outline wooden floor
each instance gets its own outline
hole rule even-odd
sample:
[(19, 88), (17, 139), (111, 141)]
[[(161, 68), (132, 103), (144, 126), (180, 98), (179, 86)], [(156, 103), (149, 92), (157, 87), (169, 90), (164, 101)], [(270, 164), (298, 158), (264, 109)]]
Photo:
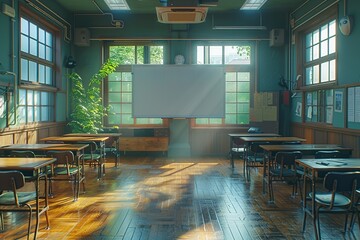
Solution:
[[(207, 158), (171, 159), (164, 157), (143, 157), (137, 158), (124, 156), (121, 160), (120, 168), (114, 168), (114, 163), (106, 163), (106, 177), (101, 181), (96, 181), (97, 171), (93, 168), (86, 167), (86, 191), (77, 202), (72, 202), (70, 182), (54, 182), (55, 197), (51, 199), (49, 214), (51, 229), (45, 230), (45, 217), (41, 215), (41, 221), (38, 239), (102, 239), (127, 240), (148, 239), (152, 240), (183, 239), (235, 240), (244, 239), (314, 239), (312, 223), (309, 219), (305, 234), (301, 231), (303, 214), (300, 203), (300, 197), (291, 198), (291, 186), (285, 183), (275, 183), (275, 204), (267, 204), (267, 195), (262, 194), (260, 173), (252, 170), (251, 183), (244, 182), (241, 161), (236, 161), (235, 171), (230, 168), (229, 161), (224, 158)], [(356, 225), (353, 232), (342, 233), (344, 217), (337, 215), (325, 215), (321, 220), (322, 239), (360, 239), (359, 225)], [(26, 213), (5, 213), (5, 231), (0, 233), (0, 239), (26, 239)]]

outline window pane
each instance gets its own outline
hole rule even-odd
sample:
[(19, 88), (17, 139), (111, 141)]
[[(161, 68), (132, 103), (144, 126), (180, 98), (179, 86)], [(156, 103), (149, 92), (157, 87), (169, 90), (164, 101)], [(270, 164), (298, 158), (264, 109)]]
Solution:
[(32, 90), (28, 90), (27, 93), (27, 105), (34, 105), (33, 92)]
[(27, 107), (27, 122), (32, 123), (30, 122), (34, 122), (34, 119), (33, 106), (29, 106), (31, 107)]
[(321, 57), (323, 57), (327, 55), (328, 55), (328, 41), (324, 41), (322, 42), (321, 43)]
[(37, 26), (34, 24), (30, 22), (30, 37), (36, 40), (37, 40)]
[(43, 59), (45, 59), (45, 45), (43, 44), (39, 44), (39, 57)]
[(315, 84), (319, 83), (319, 65), (315, 65), (313, 68), (313, 83)]
[(222, 64), (222, 46), (211, 46), (210, 49), (210, 64)]
[(28, 65), (28, 61), (24, 59), (21, 59), (21, 80), (27, 81), (29, 80), (28, 75), (28, 70), (29, 72)]
[(27, 36), (23, 35), (21, 35), (21, 51), (26, 52), (24, 53), (28, 53), (29, 51), (29, 38)]
[(306, 62), (312, 61), (313, 60), (313, 56), (312, 52), (313, 48), (311, 47), (309, 48), (307, 48), (306, 51)]
[(197, 62), (195, 63), (200, 64), (204, 64), (204, 46), (197, 46)]
[(329, 25), (329, 36), (331, 37), (335, 35), (336, 35), (336, 20), (334, 20), (330, 22)]
[(45, 106), (42, 106), (41, 109), (41, 121), (49, 121), (49, 107)]
[(19, 106), (18, 109), (18, 120), (20, 124), (26, 123), (26, 107), (23, 106)]
[(46, 84), (51, 85), (53, 85), (53, 80), (52, 82), (53, 76), (52, 69), (49, 67), (44, 68), (46, 69), (46, 77), (45, 81), (46, 79)]
[(313, 50), (313, 60), (315, 60), (319, 58), (319, 44), (315, 44), (317, 45), (314, 45)]
[(336, 37), (333, 37), (329, 39), (329, 54), (335, 53), (336, 51)]
[(34, 107), (34, 120), (35, 122), (39, 122), (41, 120), (40, 117), (41, 113), (40, 115), (40, 107)]
[(306, 46), (308, 49), (311, 45), (312, 47), (312, 33), (308, 34), (306, 36)]
[(321, 41), (322, 41), (328, 38), (328, 26), (327, 24), (321, 27)]
[(163, 51), (163, 46), (150, 46), (150, 64), (163, 64), (163, 58), (164, 60)]
[(312, 67), (308, 67), (310, 68), (306, 68), (306, 85), (308, 85), (313, 84), (313, 80)]
[(47, 32), (46, 33), (46, 45), (48, 46), (52, 46), (53, 44), (52, 40), (53, 38), (51, 33)]
[(330, 79), (328, 80), (332, 81), (336, 80), (336, 60), (332, 60), (331, 62), (330, 60), (330, 70), (329, 68), (330, 75)]
[(22, 89), (20, 89), (19, 92), (19, 105), (25, 105), (26, 103), (26, 90)]
[(136, 64), (144, 64), (144, 46), (138, 46), (136, 47), (137, 51), (137, 59)]
[(22, 34), (29, 35), (29, 23), (26, 19), (22, 18), (21, 19), (21, 23), (20, 21), (21, 25), (21, 32)]
[(48, 47), (46, 47), (46, 60), (48, 61), (52, 61), (52, 48)]
[(30, 54), (35, 55), (33, 56), (37, 56), (38, 54), (37, 43), (34, 39), (30, 39)]
[(43, 65), (39, 65), (39, 82), (45, 84), (45, 66)]
[(44, 105), (49, 105), (50, 103), (49, 94), (46, 92), (41, 92), (41, 104)]
[(108, 90), (108, 91), (113, 92), (115, 91), (119, 91), (121, 88), (121, 84), (122, 86), (121, 82), (109, 82), (108, 87), (109, 85)]
[(34, 61), (29, 61), (29, 81), (37, 82), (37, 63), (33, 62)]
[(41, 104), (40, 99), (40, 92), (39, 91), (35, 91), (34, 94), (34, 105), (40, 105)]
[(236, 92), (237, 88), (236, 87), (236, 82), (226, 82), (226, 92)]
[(236, 93), (226, 93), (226, 102), (236, 102)]
[(326, 63), (322, 63), (321, 66), (321, 82), (325, 82), (329, 81), (329, 62), (324, 62)]
[(318, 37), (320, 37), (319, 34), (319, 30), (315, 30), (313, 33), (313, 43), (314, 45), (318, 43), (319, 43), (320, 38)]

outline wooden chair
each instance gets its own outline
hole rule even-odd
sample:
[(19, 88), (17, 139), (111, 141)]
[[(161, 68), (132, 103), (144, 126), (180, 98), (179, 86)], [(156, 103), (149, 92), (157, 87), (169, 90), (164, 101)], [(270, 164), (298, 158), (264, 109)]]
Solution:
[[(324, 188), (329, 191), (324, 192), (320, 192), (310, 193), (309, 196), (310, 198), (314, 198), (316, 204), (315, 208), (315, 212), (313, 213), (314, 221), (313, 221), (315, 232), (317, 239), (321, 239), (320, 222), (320, 214), (326, 213), (330, 213), (345, 214), (344, 231), (346, 231), (348, 216), (351, 213), (355, 213), (357, 212), (355, 204), (356, 202), (356, 191), (360, 185), (360, 172), (330, 172), (326, 174), (323, 182)], [(303, 226), (305, 227), (306, 223), (306, 214), (304, 214)]]
[[(27, 192), (21, 192), (17, 190), (21, 189), (25, 184), (25, 179), (23, 174), (19, 171), (0, 171), (0, 192), (3, 192), (0, 196), (0, 211), (1, 225), (1, 229), (4, 230), (4, 223), (3, 212), (17, 212), (21, 211), (25, 212), (29, 212), (28, 229), (27, 238), (29, 239), (31, 229), (32, 211), (32, 207), (28, 202), (35, 201), (37, 196), (35, 191)], [(48, 213), (49, 212), (45, 211), (47, 226), (49, 226)]]
[(54, 164), (51, 172), (49, 188), (49, 193), (51, 194), (53, 193), (52, 186), (52, 181), (70, 181), (72, 184), (73, 196), (75, 202), (78, 199), (80, 190), (80, 184), (82, 181), (84, 192), (85, 190), (85, 185), (83, 177), (83, 165), (79, 163), (79, 159), (75, 159), (74, 154), (70, 151), (50, 151), (45, 154), (49, 157), (56, 158), (56, 162)]
[[(302, 158), (302, 153), (299, 151), (294, 151), (292, 152), (278, 152), (269, 168), (269, 181), (268, 185), (270, 198), (268, 199), (272, 202), (274, 201), (274, 197), (273, 182), (278, 181), (290, 181), (293, 185), (292, 196), (295, 196), (297, 192), (297, 187), (299, 182), (298, 175), (296, 167), (295, 160)], [(300, 191), (301, 193), (301, 186)]]
[(85, 163), (91, 165), (89, 166), (93, 165), (95, 166), (100, 164), (100, 158), (102, 157), (98, 150), (98, 148), (97, 144), (93, 141), (87, 141), (85, 142), (80, 142), (78, 143), (84, 144), (88, 144), (88, 146), (85, 150), (83, 156), (82, 156)]

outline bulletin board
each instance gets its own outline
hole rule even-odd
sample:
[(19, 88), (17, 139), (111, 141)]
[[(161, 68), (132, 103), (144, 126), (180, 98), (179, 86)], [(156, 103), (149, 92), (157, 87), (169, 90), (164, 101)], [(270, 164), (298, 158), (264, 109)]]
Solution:
[(250, 110), (250, 118), (251, 122), (278, 122), (278, 110), (279, 94), (276, 92), (262, 92), (260, 93), (256, 93), (252, 96), (254, 97), (253, 102), (253, 106)]

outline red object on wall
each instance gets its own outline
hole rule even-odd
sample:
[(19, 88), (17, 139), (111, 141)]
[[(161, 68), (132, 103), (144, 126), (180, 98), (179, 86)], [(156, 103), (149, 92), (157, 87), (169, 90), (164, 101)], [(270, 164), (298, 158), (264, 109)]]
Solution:
[(290, 91), (283, 91), (283, 95), (282, 93), (283, 97), (283, 104), (286, 105), (290, 105)]

